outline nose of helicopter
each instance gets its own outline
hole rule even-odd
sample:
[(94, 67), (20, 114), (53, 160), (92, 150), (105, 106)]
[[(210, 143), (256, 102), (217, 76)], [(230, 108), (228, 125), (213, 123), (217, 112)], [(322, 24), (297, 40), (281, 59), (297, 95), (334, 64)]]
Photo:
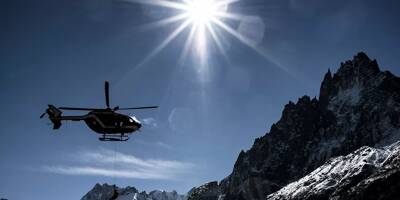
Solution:
[(130, 116), (131, 120), (131, 121), (134, 125), (135, 127), (136, 125), (137, 129), (140, 129), (142, 126), (141, 122), (135, 117), (134, 116)]

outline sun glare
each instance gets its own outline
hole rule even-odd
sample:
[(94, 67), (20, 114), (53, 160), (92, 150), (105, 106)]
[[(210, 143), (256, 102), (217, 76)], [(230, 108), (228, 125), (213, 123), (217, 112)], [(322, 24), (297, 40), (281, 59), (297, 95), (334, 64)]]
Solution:
[(216, 17), (217, 13), (221, 6), (218, 6), (214, 0), (193, 0), (191, 1), (187, 1), (187, 7), (188, 5), (186, 12), (188, 14), (189, 18), (194, 25), (204, 26), (208, 23), (210, 23), (213, 18)]
[(218, 19), (218, 14), (224, 12), (224, 8), (226, 8), (225, 3), (221, 3), (222, 1), (219, 2), (215, 0), (189, 0), (185, 2), (186, 9), (184, 9), (184, 14), (187, 15), (187, 18), (190, 22), (193, 29), (195, 33), (195, 49), (201, 60), (204, 60), (206, 56), (207, 42), (207, 33), (206, 29), (211, 26), (212, 21)]
[(226, 57), (225, 50), (222, 41), (219, 37), (224, 37), (222, 32), (227, 33), (236, 38), (243, 43), (253, 48), (254, 48), (253, 44), (236, 30), (224, 22), (227, 20), (233, 20), (239, 22), (243, 19), (242, 15), (232, 13), (228, 12), (228, 6), (240, 0), (126, 0), (128, 1), (168, 8), (175, 11), (172, 16), (153, 23), (150, 25), (155, 27), (169, 25), (167, 24), (179, 23), (178, 27), (172, 32), (149, 54), (142, 63), (150, 59), (161, 51), (173, 40), (186, 29), (190, 30), (182, 51), (181, 58), (185, 58), (189, 51), (192, 49), (196, 50), (198, 56), (202, 62), (206, 60), (207, 49), (210, 42), (209, 40), (212, 40), (221, 53)]

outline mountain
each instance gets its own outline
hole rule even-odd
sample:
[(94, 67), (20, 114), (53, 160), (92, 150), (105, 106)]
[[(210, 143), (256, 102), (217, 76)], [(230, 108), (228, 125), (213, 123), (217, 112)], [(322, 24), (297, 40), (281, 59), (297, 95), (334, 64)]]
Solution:
[[(116, 200), (184, 200), (187, 198), (183, 195), (179, 195), (176, 191), (168, 192), (156, 190), (152, 191), (148, 194), (144, 191), (140, 193), (136, 188), (128, 186), (129, 187), (123, 188), (115, 187), (119, 195)], [(80, 199), (83, 200), (110, 200), (113, 194), (114, 186), (106, 184), (101, 185), (97, 183), (85, 196)]]
[(188, 200), (209, 200), (213, 199), (240, 200), (251, 200), (266, 199), (268, 195), (277, 191), (288, 184), (302, 178), (322, 165), (331, 158), (349, 154), (364, 146), (369, 146), (371, 151), (379, 151), (371, 147), (379, 148), (394, 143), (400, 139), (400, 79), (387, 71), (381, 71), (376, 60), (371, 60), (366, 54), (361, 52), (351, 60), (341, 63), (340, 67), (334, 75), (328, 70), (321, 84), (319, 99), (305, 96), (298, 99), (297, 103), (290, 102), (284, 107), (280, 121), (271, 126), (270, 131), (263, 136), (256, 139), (252, 147), (247, 151), (241, 151), (230, 175), (218, 183), (209, 183), (194, 189), (188, 194)]
[(400, 197), (400, 142), (397, 142), (385, 148), (374, 148), (365, 146), (346, 156), (341, 156), (331, 159), (326, 163), (309, 174), (297, 181), (293, 182), (276, 192), (268, 196), (266, 200), (276, 200), (299, 199), (309, 200), (322, 199), (333, 199), (337, 200), (356, 199), (369, 199), (373, 200), (380, 199), (395, 199)]

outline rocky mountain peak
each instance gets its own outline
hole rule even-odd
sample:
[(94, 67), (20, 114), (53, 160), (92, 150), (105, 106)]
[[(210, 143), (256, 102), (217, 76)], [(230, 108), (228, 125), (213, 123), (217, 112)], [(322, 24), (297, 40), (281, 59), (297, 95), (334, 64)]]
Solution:
[[(82, 199), (83, 200), (92, 200), (96, 199), (97, 200), (108, 200), (112, 197), (114, 190), (114, 185), (110, 185), (106, 183), (102, 184), (102, 185), (98, 183), (93, 187), (93, 189), (86, 194)], [(120, 188), (115, 186), (115, 189), (119, 192), (117, 193), (123, 194), (130, 193), (128, 192), (136, 193), (138, 192), (136, 188), (132, 187), (129, 187), (125, 189)]]
[(330, 70), (326, 73), (320, 87), (320, 94), (319, 99), (321, 103), (322, 107), (326, 107), (332, 97), (337, 96), (340, 91), (342, 91), (362, 88), (366, 87), (370, 87), (371, 81), (376, 80), (381, 71), (380, 70), (376, 60), (371, 60), (365, 53), (361, 52), (356, 55), (352, 59), (340, 64), (340, 67), (332, 77)]
[[(140, 192), (134, 187), (128, 186), (124, 188), (115, 187), (118, 193), (118, 198), (115, 200), (125, 200), (129, 199), (140, 200), (184, 200), (187, 198), (183, 195), (181, 195), (174, 191), (170, 192), (155, 190), (147, 194), (145, 191)], [(109, 200), (113, 195), (114, 190), (114, 185), (102, 184), (102, 185), (97, 183), (92, 190), (87, 193), (81, 200)]]
[(371, 60), (365, 53), (361, 52), (356, 55), (352, 59), (340, 64), (340, 68), (337, 70), (336, 77), (334, 75), (334, 78), (344, 80), (348, 79), (352, 79), (369, 78), (379, 73), (380, 71), (379, 67), (376, 61), (377, 60)]

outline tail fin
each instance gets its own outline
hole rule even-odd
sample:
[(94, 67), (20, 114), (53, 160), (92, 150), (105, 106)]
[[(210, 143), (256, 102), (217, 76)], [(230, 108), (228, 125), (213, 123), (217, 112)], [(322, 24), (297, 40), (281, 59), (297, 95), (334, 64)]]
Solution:
[(48, 114), (50, 120), (52, 121), (53, 125), (53, 129), (59, 129), (61, 126), (62, 125), (61, 120), (61, 116), (62, 112), (59, 109), (52, 105), (48, 105), (48, 109), (46, 109), (46, 113)]

